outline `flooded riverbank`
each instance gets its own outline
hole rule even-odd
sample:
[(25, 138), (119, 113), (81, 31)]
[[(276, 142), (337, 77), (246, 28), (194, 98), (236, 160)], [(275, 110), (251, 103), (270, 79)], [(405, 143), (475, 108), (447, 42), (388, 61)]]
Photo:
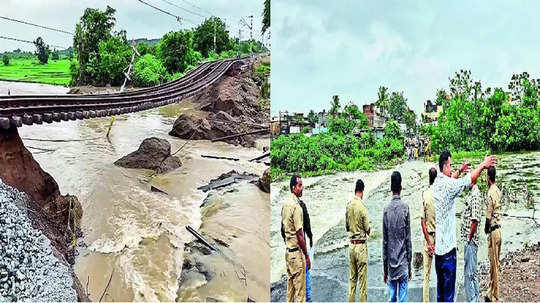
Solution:
[[(368, 245), (368, 300), (383, 301), (387, 299), (387, 289), (383, 281), (381, 249), (382, 245), (382, 216), (384, 207), (391, 200), (390, 185), (390, 175), (393, 170), (372, 172), (346, 172), (304, 179), (304, 200), (310, 213), (315, 241), (315, 257), (312, 263), (312, 290), (314, 300), (329, 301), (341, 301), (347, 299), (349, 270), (348, 265), (348, 245), (344, 217), (346, 203), (352, 198), (356, 179), (361, 177), (366, 185), (364, 200), (367, 206), (372, 232)], [(511, 192), (515, 193), (521, 203), (503, 205), (502, 229), (503, 233), (502, 256), (517, 250), (528, 244), (536, 243), (540, 235), (532, 220), (520, 218), (517, 216), (532, 216), (532, 209), (526, 208), (521, 191), (522, 185), (516, 181), (525, 178), (535, 199), (537, 208), (540, 200), (539, 183), (540, 151), (531, 153), (505, 154), (500, 157), (498, 175)], [(411, 228), (413, 252), (421, 252), (423, 248), (423, 236), (420, 223), (421, 199), (422, 191), (428, 187), (428, 169), (437, 165), (420, 161), (404, 162), (394, 169), (401, 172), (403, 180), (402, 200), (409, 205), (411, 213)], [(271, 195), (272, 211), (271, 226), (272, 300), (284, 300), (283, 291), (286, 287), (280, 279), (285, 272), (284, 255), (284, 247), (279, 230), (279, 218), (283, 198), (288, 192), (288, 180), (272, 184)], [(422, 297), (423, 269), (421, 266), (413, 270), (413, 278), (409, 285), (409, 300), (420, 301)], [(463, 285), (463, 245), (458, 241), (457, 300), (464, 300)], [(478, 255), (479, 264), (488, 262), (486, 236), (481, 231)], [(465, 194), (457, 199), (456, 233), (461, 225), (461, 215)], [(432, 269), (431, 278), (432, 296), (435, 292), (435, 273)]]
[[(207, 218), (199, 207), (208, 194), (196, 189), (223, 173), (233, 170), (261, 175), (266, 168), (265, 164), (246, 161), (262, 154), (262, 148), (269, 145), (268, 140), (260, 140), (255, 148), (243, 148), (220, 142), (182, 140), (168, 135), (179, 112), (189, 105), (176, 104), (143, 112), (117, 116), (107, 140), (106, 135), (111, 118), (103, 118), (21, 127), (19, 131), (24, 143), (44, 169), (54, 177), (63, 193), (69, 193), (78, 197), (82, 204), (84, 213), (81, 224), (84, 237), (78, 240), (78, 255), (75, 265), (75, 272), (84, 286), (88, 285), (91, 300), (98, 301), (113, 271), (111, 282), (104, 300), (111, 301), (173, 301), (177, 298), (184, 257), (184, 245), (195, 238), (184, 228), (188, 225), (197, 230)], [(166, 174), (158, 175), (149, 170), (120, 168), (111, 163), (137, 149), (142, 140), (152, 136), (169, 140), (173, 153), (183, 147), (177, 154), (183, 163), (180, 168)], [(261, 221), (239, 220), (239, 214), (249, 214), (249, 206), (267, 204), (270, 195), (261, 193), (255, 185), (245, 186), (239, 183), (236, 195), (223, 195), (224, 203), (232, 206), (220, 212), (219, 216), (211, 219), (215, 223), (204, 228), (206, 233), (227, 232), (223, 228), (256, 230)], [(259, 264), (261, 259), (268, 258), (268, 237), (266, 232), (266, 240), (239, 234), (242, 244), (230, 243), (230, 254), (250, 272), (265, 277), (269, 277), (269, 269)], [(268, 289), (257, 286), (250, 290), (250, 296), (262, 300), (268, 299)], [(204, 154), (240, 158), (239, 161), (218, 160), (200, 157)], [(262, 208), (257, 214), (269, 218), (269, 209)], [(208, 291), (216, 293), (224, 288), (208, 286)], [(245, 247), (254, 247), (253, 254), (246, 255)], [(153, 186), (168, 194), (151, 191)], [(59, 93), (42, 90), (36, 93)], [(207, 264), (218, 269), (220, 264)]]

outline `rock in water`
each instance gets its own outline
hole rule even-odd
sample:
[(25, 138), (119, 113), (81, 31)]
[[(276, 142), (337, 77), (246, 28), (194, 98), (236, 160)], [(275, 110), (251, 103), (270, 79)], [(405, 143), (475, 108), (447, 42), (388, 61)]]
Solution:
[(143, 141), (137, 150), (129, 154), (114, 162), (114, 164), (120, 166), (128, 168), (138, 168), (151, 169), (159, 173), (165, 173), (180, 167), (182, 164), (179, 158), (171, 155), (171, 146), (167, 140), (154, 137), (143, 140)]
[(270, 168), (267, 168), (263, 173), (263, 175), (259, 178), (258, 185), (259, 187), (263, 192), (270, 193)]

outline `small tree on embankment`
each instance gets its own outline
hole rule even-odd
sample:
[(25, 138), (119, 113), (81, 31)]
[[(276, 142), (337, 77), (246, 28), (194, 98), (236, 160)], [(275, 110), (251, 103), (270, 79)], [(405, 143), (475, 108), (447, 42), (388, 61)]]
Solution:
[(33, 42), (36, 47), (36, 51), (35, 54), (41, 64), (47, 64), (49, 58), (50, 50), (49, 46), (45, 43), (41, 37), (39, 37)]

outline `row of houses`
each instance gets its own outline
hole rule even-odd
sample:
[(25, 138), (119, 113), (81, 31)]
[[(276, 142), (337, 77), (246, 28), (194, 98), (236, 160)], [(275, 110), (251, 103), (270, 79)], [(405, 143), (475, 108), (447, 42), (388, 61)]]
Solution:
[[(309, 121), (308, 116), (301, 112), (296, 112), (290, 113), (287, 111), (280, 111), (278, 116), (273, 116), (271, 122), (271, 132), (273, 136), (286, 135), (298, 133), (304, 133), (308, 136), (320, 134), (328, 131), (329, 112), (323, 110), (315, 114), (314, 121)], [(380, 108), (373, 103), (362, 105), (363, 112), (368, 119), (369, 126), (373, 128), (376, 138), (382, 137), (386, 123), (386, 118), (381, 112)], [(422, 114), (422, 122), (428, 124), (436, 124), (438, 117), (442, 111), (442, 106), (439, 106), (429, 100), (424, 105), (424, 111)], [(399, 126), (405, 133), (406, 129), (404, 124)], [(363, 131), (359, 130), (359, 134)]]

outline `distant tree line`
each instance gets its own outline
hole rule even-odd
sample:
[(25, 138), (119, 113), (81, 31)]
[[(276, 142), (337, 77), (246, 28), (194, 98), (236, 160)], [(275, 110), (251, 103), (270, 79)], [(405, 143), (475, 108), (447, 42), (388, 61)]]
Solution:
[[(187, 71), (196, 67), (199, 61), (210, 60), (235, 56), (238, 51), (244, 53), (266, 51), (265, 47), (258, 41), (240, 41), (230, 38), (224, 21), (217, 17), (210, 17), (195, 28), (176, 31), (172, 31), (164, 35), (156, 45), (152, 45), (142, 42), (135, 45), (137, 51), (140, 55), (134, 63), (133, 78), (133, 83), (138, 86), (151, 86), (178, 78)], [(107, 84), (118, 85), (124, 80), (124, 70), (130, 63), (133, 51), (127, 40), (125, 31), (112, 31), (116, 24), (115, 9), (108, 6), (104, 11), (97, 9), (87, 8), (76, 27), (73, 45), (76, 57), (71, 66), (72, 80), (72, 85), (103, 85)], [(214, 44), (214, 34), (216, 38)]]

